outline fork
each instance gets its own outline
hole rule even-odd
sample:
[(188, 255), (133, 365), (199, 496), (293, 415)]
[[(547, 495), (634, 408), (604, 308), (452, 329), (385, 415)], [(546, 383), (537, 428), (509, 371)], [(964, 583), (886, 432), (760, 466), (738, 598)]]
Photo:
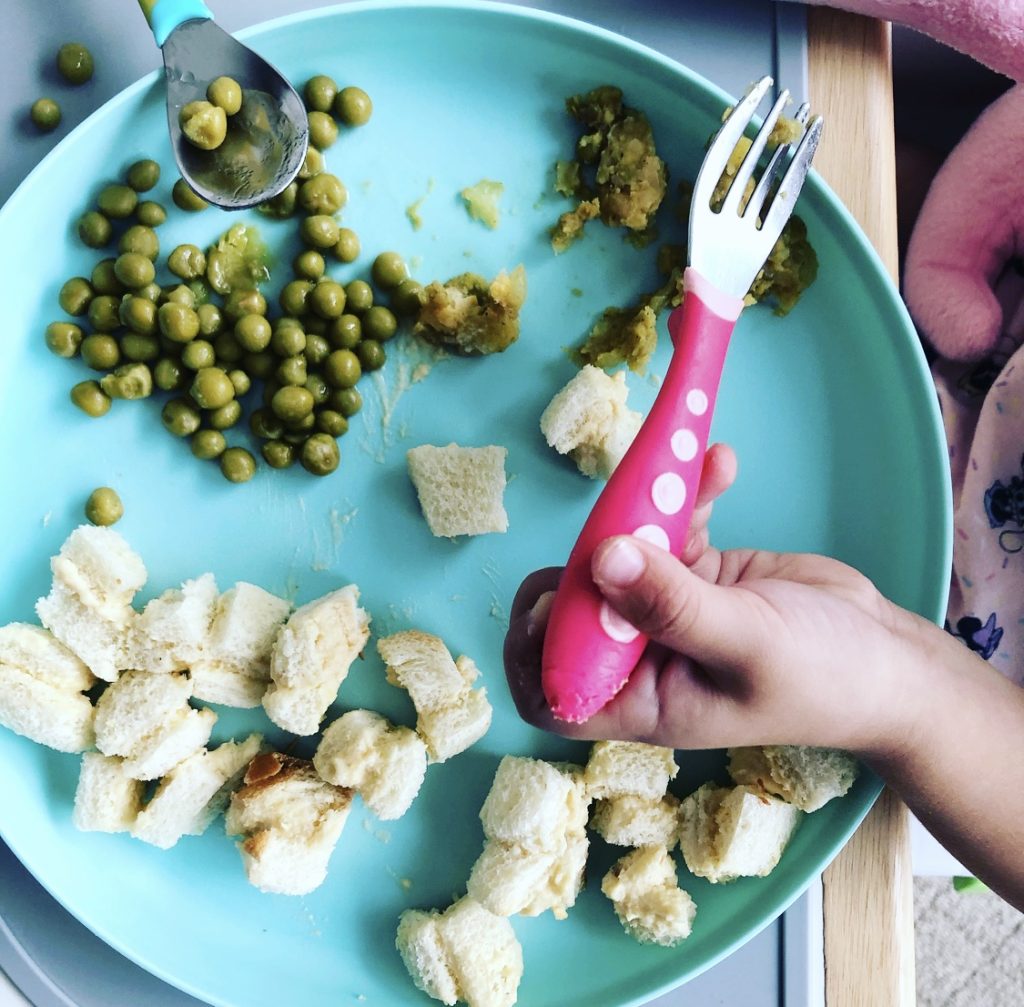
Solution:
[[(773, 81), (766, 76), (754, 84), (717, 131), (694, 184), (689, 222), (688, 264), (683, 275), (684, 299), (667, 321), (674, 351), (660, 390), (649, 415), (594, 506), (571, 553), (551, 607), (542, 657), (542, 686), (550, 708), (558, 719), (578, 723), (590, 718), (619, 692), (642, 653), (648, 639), (605, 601), (591, 578), (591, 557), (599, 544), (611, 536), (630, 533), (679, 556), (683, 550), (694, 508), (713, 411), (729, 340), (744, 303), (743, 299), (789, 219), (804, 182), (821, 133), (822, 119), (815, 116), (797, 143), (777, 147), (747, 200), (745, 193), (790, 95), (782, 91), (753, 139), (719, 208), (712, 205), (712, 196), (736, 146)], [(797, 118), (805, 122), (810, 109), (801, 105)]]

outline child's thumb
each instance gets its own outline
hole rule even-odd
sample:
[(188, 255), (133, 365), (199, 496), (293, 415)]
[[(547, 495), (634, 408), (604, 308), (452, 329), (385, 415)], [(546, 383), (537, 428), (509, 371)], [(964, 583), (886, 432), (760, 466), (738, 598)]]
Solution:
[(697, 576), (671, 554), (644, 541), (628, 536), (621, 536), (604, 541), (595, 551), (592, 560), (592, 576), (599, 589), (617, 611), (646, 636), (696, 661), (720, 666), (741, 664), (752, 660), (759, 650), (756, 634), (757, 620), (751, 619), (750, 599), (744, 592), (711, 584)]

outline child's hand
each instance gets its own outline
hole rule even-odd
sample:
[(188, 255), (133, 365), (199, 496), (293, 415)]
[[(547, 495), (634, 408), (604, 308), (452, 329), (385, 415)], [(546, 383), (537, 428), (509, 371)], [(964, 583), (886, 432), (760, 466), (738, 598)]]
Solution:
[(865, 577), (841, 563), (817, 556), (735, 550), (722, 553), (706, 547), (706, 524), (712, 501), (731, 481), (735, 463), (730, 451), (718, 448), (708, 454), (692, 537), (684, 555), (690, 567), (649, 543), (626, 536), (609, 540), (594, 553), (594, 580), (613, 606), (652, 640), (618, 697), (588, 721), (577, 726), (553, 718), (540, 686), (543, 633), (560, 569), (541, 570), (526, 579), (515, 599), (505, 649), (506, 673), (520, 714), (531, 723), (570, 737), (635, 739), (680, 748), (707, 748), (749, 744), (794, 743), (841, 747), (864, 753), (882, 752), (903, 736), (901, 719), (918, 680), (911, 670), (923, 667), (921, 637), (934, 628), (886, 601)]

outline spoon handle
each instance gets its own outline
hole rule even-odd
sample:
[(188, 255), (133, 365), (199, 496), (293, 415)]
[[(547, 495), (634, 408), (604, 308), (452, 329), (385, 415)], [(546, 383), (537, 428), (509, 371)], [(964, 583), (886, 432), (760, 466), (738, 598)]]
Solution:
[(153, 32), (158, 46), (162, 47), (167, 38), (176, 27), (187, 20), (204, 20), (213, 18), (213, 14), (201, 0), (137, 0)]

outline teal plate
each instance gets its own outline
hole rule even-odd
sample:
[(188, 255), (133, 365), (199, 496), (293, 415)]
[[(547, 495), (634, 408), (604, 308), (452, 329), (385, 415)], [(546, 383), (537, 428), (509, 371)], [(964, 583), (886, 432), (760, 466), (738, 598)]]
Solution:
[[(563, 561), (599, 489), (546, 447), (538, 430), (539, 413), (574, 370), (565, 354), (606, 305), (628, 303), (656, 283), (652, 249), (641, 253), (596, 224), (566, 255), (552, 256), (545, 231), (567, 204), (551, 193), (552, 163), (572, 150), (574, 134), (562, 107), (565, 96), (613, 81), (647, 114), (675, 179), (692, 178), (727, 96), (680, 66), (607, 31), (534, 11), (489, 5), (356, 4), (275, 21), (243, 35), (296, 82), (320, 71), (367, 88), (376, 106), (370, 125), (343, 134), (327, 159), (351, 190), (343, 220), (360, 234), (366, 255), (353, 267), (331, 267), (339, 278), (363, 276), (377, 250), (400, 249), (423, 280), (525, 264), (530, 284), (519, 344), (492, 359), (428, 361), (411, 345), (393, 349), (385, 372), (360, 384), (367, 404), (342, 442), (342, 468), (328, 479), (262, 469), (251, 483), (233, 486), (160, 428), (158, 402), (120, 403), (102, 420), (90, 420), (69, 404), (66, 391), (88, 371), (49, 355), (41, 338), (64, 278), (88, 273), (97, 256), (76, 241), (72, 223), (106, 182), (139, 156), (158, 156), (165, 170), (155, 196), (169, 205), (170, 166), (161, 83), (154, 73), (107, 104), (48, 155), (0, 213), (0, 247), (8, 249), (2, 277), (5, 333), (0, 345), (0, 427), (6, 432), (0, 620), (33, 619), (33, 601), (48, 588), (48, 561), (81, 518), (84, 497), (98, 484), (118, 487), (127, 509), (118, 529), (143, 556), (151, 577), (140, 601), (201, 572), (213, 571), (223, 589), (243, 579), (304, 602), (346, 582), (358, 583), (376, 635), (411, 626), (434, 632), (479, 663), (496, 713), (490, 733), (468, 753), (431, 770), (413, 809), (397, 823), (378, 823), (357, 802), (320, 890), (301, 898), (263, 895), (246, 883), (238, 854), (219, 823), (165, 853), (124, 836), (77, 833), (70, 821), (78, 761), (0, 731), (4, 777), (0, 832), (28, 868), (77, 918), (138, 964), (203, 1000), (227, 1007), (419, 1002), (393, 945), (397, 916), (408, 906), (446, 906), (461, 889), (483, 840), (477, 812), (503, 753), (584, 760), (587, 747), (549, 736), (519, 722), (503, 681), (501, 651), (510, 599), (529, 570)], [(820, 278), (784, 320), (759, 307), (743, 313), (729, 357), (713, 433), (738, 449), (741, 476), (713, 517), (717, 543), (827, 552), (863, 569), (893, 599), (933, 620), (942, 617), (950, 549), (950, 504), (942, 432), (925, 362), (899, 298), (860, 232), (833, 195), (813, 176), (799, 205), (821, 260)], [(624, 935), (598, 885), (617, 852), (594, 840), (587, 888), (567, 920), (514, 918), (526, 961), (519, 1002), (535, 1007), (638, 1004), (712, 965), (779, 914), (840, 849), (878, 794), (878, 781), (864, 774), (850, 794), (806, 819), (772, 876), (715, 887), (679, 872), (699, 908), (692, 937), (674, 951), (639, 945)], [(418, 443), (507, 446), (509, 533), (451, 542), (430, 536), (405, 473), (404, 452)], [(372, 647), (343, 685), (335, 712), (365, 704), (404, 724), (415, 718), (405, 695), (387, 685)], [(492, 232), (467, 218), (458, 191), (484, 178), (503, 180), (502, 223)], [(232, 221), (213, 210), (193, 216), (175, 212), (160, 232), (164, 253), (181, 241), (209, 242)], [(291, 743), (258, 712), (221, 710), (216, 739), (262, 730), (279, 745)], [(721, 753), (680, 754), (679, 794), (724, 771)], [(296, 246), (294, 224), (260, 221), (285, 275)], [(631, 405), (647, 408), (656, 393), (655, 381), (630, 375)], [(662, 237), (682, 239), (667, 207)], [(422, 227), (413, 230), (405, 209), (418, 201)], [(653, 373), (665, 367), (669, 340), (662, 338)]]

